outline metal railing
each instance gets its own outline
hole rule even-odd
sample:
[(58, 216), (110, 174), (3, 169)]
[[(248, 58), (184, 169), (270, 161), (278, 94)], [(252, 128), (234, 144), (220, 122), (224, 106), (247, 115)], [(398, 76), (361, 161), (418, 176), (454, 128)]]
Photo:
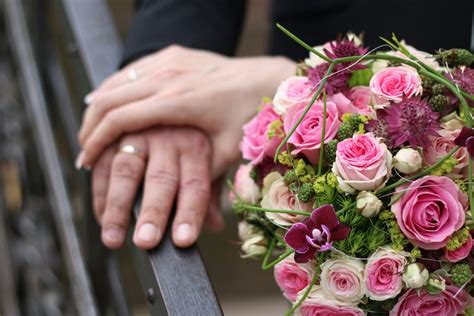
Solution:
[[(99, 230), (93, 219), (87, 175), (76, 172), (73, 167), (73, 159), (79, 148), (76, 137), (83, 108), (81, 97), (116, 70), (121, 52), (121, 44), (106, 3), (102, 0), (1, 0), (2, 18), (2, 42), (8, 44), (0, 49), (0, 69), (4, 70), (0, 82), (7, 93), (0, 99), (0, 162), (3, 185), (0, 189), (0, 302), (0, 314), (11, 315), (102, 315), (111, 311), (116, 315), (131, 315), (128, 288), (123, 279), (121, 264), (116, 254), (107, 251), (100, 245)], [(179, 249), (172, 245), (169, 230), (158, 248), (148, 252), (140, 251), (128, 242), (127, 255), (133, 256), (132, 265), (140, 281), (143, 297), (152, 315), (223, 315), (197, 248)], [(12, 203), (11, 188), (16, 188), (18, 204)], [(140, 210), (139, 198), (134, 208), (135, 216)], [(34, 262), (36, 270), (31, 267), (31, 256), (36, 258)], [(8, 90), (6, 84), (14, 88)], [(28, 232), (35, 231), (39, 236)]]

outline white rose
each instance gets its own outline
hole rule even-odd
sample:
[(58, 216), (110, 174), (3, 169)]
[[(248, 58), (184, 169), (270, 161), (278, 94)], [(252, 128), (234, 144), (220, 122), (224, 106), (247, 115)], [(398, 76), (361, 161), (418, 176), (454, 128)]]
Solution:
[(406, 174), (410, 174), (416, 172), (421, 169), (422, 165), (422, 158), (419, 152), (411, 148), (401, 148), (394, 157), (393, 162), (393, 166), (400, 172)]
[(356, 306), (361, 302), (366, 293), (364, 282), (364, 264), (359, 260), (345, 257), (334, 259), (330, 259), (324, 262), (321, 266), (320, 286), (326, 293), (340, 301)]
[(366, 217), (373, 217), (377, 215), (379, 213), (383, 206), (383, 204), (373, 193), (365, 191), (361, 191), (357, 196), (356, 203), (356, 207), (360, 214)]
[[(275, 174), (266, 176), (271, 178), (273, 181), (269, 184), (270, 181), (265, 181), (265, 186), (270, 185), (268, 192), (265, 193), (261, 202), (261, 207), (269, 209), (282, 210), (311, 211), (312, 207), (311, 203), (304, 203), (298, 200), (297, 196), (286, 186), (281, 175), (275, 178)], [(283, 213), (265, 212), (265, 216), (271, 221), (277, 225), (286, 226), (299, 222), (307, 216)]]
[(267, 250), (267, 241), (263, 234), (263, 231), (257, 227), (244, 221), (238, 223), (238, 229), (239, 237), (243, 243), (242, 242), (241, 249), (241, 258), (257, 257), (261, 256), (265, 254)]
[(405, 284), (408, 288), (412, 288), (417, 289), (422, 287), (427, 284), (429, 277), (429, 272), (423, 264), (419, 263), (410, 263), (406, 268), (403, 274), (402, 278)]

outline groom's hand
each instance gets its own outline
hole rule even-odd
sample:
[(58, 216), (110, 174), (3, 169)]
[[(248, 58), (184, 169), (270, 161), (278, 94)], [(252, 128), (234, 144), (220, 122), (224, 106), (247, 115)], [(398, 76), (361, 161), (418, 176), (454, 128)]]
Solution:
[(197, 240), (205, 218), (210, 228), (219, 229), (223, 227), (223, 220), (217, 205), (219, 195), (215, 192), (211, 195), (211, 147), (207, 136), (198, 129), (171, 127), (169, 128), (152, 128), (144, 131), (124, 136), (118, 144), (109, 147), (103, 154), (93, 168), (93, 194), (95, 214), (102, 228), (102, 240), (107, 247), (118, 248), (124, 243), (128, 229), (133, 206), (137, 191), (143, 182), (143, 199), (140, 213), (133, 236), (134, 243), (140, 248), (147, 249), (155, 247), (160, 241), (166, 228), (173, 204), (176, 200), (176, 215), (173, 221), (172, 234), (174, 243), (180, 247), (188, 247)]

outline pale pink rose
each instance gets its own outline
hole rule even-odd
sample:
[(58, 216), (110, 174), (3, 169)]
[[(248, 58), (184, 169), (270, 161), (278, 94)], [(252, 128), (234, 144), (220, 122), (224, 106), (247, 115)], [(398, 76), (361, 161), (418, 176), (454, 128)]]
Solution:
[(283, 293), (283, 294), (290, 302), (295, 302), (299, 292), (305, 288), (309, 285), (313, 277), (315, 271), (314, 266), (314, 262), (310, 262), (302, 264), (295, 262), (293, 256), (291, 256), (275, 265), (274, 270), (274, 277), (277, 284)]
[(328, 294), (338, 300), (353, 304), (355, 306), (359, 304), (366, 293), (364, 281), (364, 264), (359, 260), (350, 258), (343, 256), (345, 257), (330, 259), (326, 260), (321, 266), (320, 286)]
[(235, 201), (237, 198), (234, 193), (234, 191), (243, 202), (251, 204), (255, 204), (259, 200), (261, 195), (259, 187), (255, 182), (250, 176), (250, 173), (253, 167), (251, 164), (241, 164), (235, 174), (233, 186), (233, 190), (229, 193), (231, 201)]
[(330, 296), (319, 286), (315, 285), (311, 291), (307, 299), (303, 303), (300, 308), (300, 312), (302, 316), (361, 316), (365, 315), (365, 312), (359, 308), (349, 305), (345, 302), (336, 300), (336, 299)]
[(346, 192), (354, 192), (355, 190), (364, 191), (370, 191), (378, 189), (384, 186), (386, 181), (391, 176), (392, 156), (386, 145), (382, 143), (371, 134), (366, 134), (356, 134), (351, 138), (345, 139), (337, 144), (336, 157), (332, 170), (336, 176), (341, 189)]
[(357, 113), (365, 115), (372, 116), (374, 112), (370, 105), (371, 90), (370, 87), (364, 86), (355, 86), (349, 91), (348, 96), (352, 103), (359, 111)]
[[(445, 129), (438, 131), (439, 137), (430, 137), (431, 141), (429, 147), (425, 150), (423, 154), (424, 161), (428, 166), (432, 165), (436, 163), (444, 157), (456, 147), (454, 143), (454, 139), (459, 135), (460, 130), (456, 130), (452, 131)], [(463, 169), (468, 165), (469, 155), (465, 147), (460, 147), (452, 157), (458, 159), (458, 164), (454, 168), (452, 173), (456, 174), (460, 174)]]
[(296, 104), (301, 103), (309, 103), (314, 93), (315, 92), (311, 90), (312, 86), (307, 77), (303, 76), (292, 76), (281, 83), (273, 99), (273, 105), (277, 113), (282, 114), (286, 113), (289, 108)]
[[(283, 177), (273, 178), (273, 181), (270, 186), (269, 190), (265, 193), (261, 202), (261, 207), (263, 208), (281, 210), (312, 211), (312, 203), (304, 203), (298, 200), (297, 195), (290, 191), (290, 190), (283, 181)], [(269, 220), (278, 225), (287, 226), (301, 221), (307, 216), (283, 213), (265, 212), (265, 215)]]
[(369, 298), (376, 301), (383, 301), (397, 296), (401, 291), (403, 287), (402, 274), (407, 263), (408, 252), (396, 251), (387, 247), (379, 248), (379, 249), (368, 258), (365, 270), (365, 283), (368, 295)]
[(279, 144), (281, 143), (282, 139), (279, 135), (275, 136), (270, 139), (268, 135), (271, 126), (275, 121), (280, 120), (280, 116), (276, 113), (271, 105), (267, 104), (263, 108), (252, 120), (243, 126), (244, 136), (240, 144), (240, 149), (244, 159), (250, 160), (253, 165), (260, 163), (265, 156), (273, 157)]
[[(420, 61), (438, 71), (442, 71), (442, 68), (438, 62), (436, 60), (433, 55), (423, 51), (421, 51), (412, 46), (408, 45), (403, 39), (401, 42), (404, 47), (414, 56)], [(409, 57), (398, 51), (393, 54), (394, 55), (401, 58), (409, 60)]]
[[(313, 105), (301, 123), (287, 142), (296, 148), (292, 151), (293, 156), (300, 153), (306, 156), (311, 163), (315, 164), (318, 158), (321, 145), (321, 137), (323, 122), (323, 102), (317, 100)], [(327, 110), (324, 144), (335, 138), (341, 122), (339, 118), (340, 116), (336, 104), (332, 102), (326, 102)], [(290, 108), (284, 119), (284, 127), (285, 133), (289, 132), (297, 122), (304, 110), (307, 104), (305, 103), (300, 103)]]
[(445, 290), (438, 294), (430, 294), (424, 289), (419, 290), (415, 289), (410, 289), (403, 294), (399, 299), (397, 303), (390, 312), (390, 316), (405, 316), (418, 315), (425, 316), (432, 315), (449, 316), (464, 315), (464, 311), (470, 299), (468, 293), (464, 290), (459, 291), (458, 287), (452, 285), (448, 285)]
[(335, 103), (338, 110), (341, 116), (346, 113), (352, 113), (364, 115), (372, 115), (372, 110), (366, 105), (359, 105), (361, 104), (356, 105), (351, 99), (347, 97), (342, 93), (337, 93), (327, 97), (327, 101)]
[(403, 185), (397, 188), (395, 192), (401, 192), (403, 195), (392, 205), (391, 210), (395, 215), (399, 226), (404, 235), (415, 245), (423, 249), (432, 250), (441, 248), (445, 246), (453, 233), (461, 228), (464, 224), (467, 201), (467, 197), (450, 178), (446, 177), (432, 176), (425, 176), (409, 184)]
[(469, 235), (467, 241), (459, 248), (453, 251), (448, 251), (450, 250), (445, 249), (445, 257), (447, 261), (453, 262), (457, 262), (462, 260), (469, 256), (473, 246), (473, 241), (471, 235)]
[(371, 78), (370, 84), (371, 91), (375, 98), (374, 103), (380, 107), (388, 103), (389, 101), (398, 102), (402, 101), (403, 97), (411, 97), (422, 93), (421, 79), (417, 71), (412, 68), (403, 66), (397, 67), (388, 67), (378, 72)]

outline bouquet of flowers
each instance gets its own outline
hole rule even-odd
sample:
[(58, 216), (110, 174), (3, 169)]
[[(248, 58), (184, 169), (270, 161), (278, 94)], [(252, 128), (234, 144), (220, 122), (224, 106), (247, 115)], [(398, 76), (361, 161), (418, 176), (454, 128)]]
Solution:
[(263, 270), (273, 268), (276, 282), (292, 305), (287, 315), (297, 312), (302, 315), (445, 315), (474, 314), (473, 299), (470, 293), (473, 288), (474, 255), (472, 235), (474, 226), (473, 172), (474, 138), (471, 107), (474, 101), (474, 55), (463, 49), (440, 50), (434, 55), (419, 51), (394, 37), (383, 40), (388, 51), (367, 51), (359, 37), (350, 34), (319, 47), (311, 47), (284, 28), (278, 27), (311, 52), (309, 58), (298, 65), (297, 74), (281, 83), (274, 97), (263, 100), (257, 115), (243, 127), (244, 134), (240, 149), (247, 163), (240, 166), (230, 186), (234, 212), (240, 217), (239, 234), (242, 241), (242, 257), (261, 257)]

